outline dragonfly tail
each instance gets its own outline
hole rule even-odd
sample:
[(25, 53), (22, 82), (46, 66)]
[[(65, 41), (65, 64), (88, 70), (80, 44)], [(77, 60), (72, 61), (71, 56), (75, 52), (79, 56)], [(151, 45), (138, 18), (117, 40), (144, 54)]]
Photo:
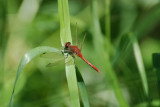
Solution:
[(77, 55), (82, 59), (89, 65), (98, 72), (100, 73), (100, 71), (92, 64), (82, 56), (82, 54)]

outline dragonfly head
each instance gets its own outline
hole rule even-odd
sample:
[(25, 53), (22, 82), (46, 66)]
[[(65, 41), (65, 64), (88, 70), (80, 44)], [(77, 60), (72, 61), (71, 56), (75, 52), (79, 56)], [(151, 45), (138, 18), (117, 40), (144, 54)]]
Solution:
[(65, 44), (65, 48), (69, 48), (71, 44), (70, 42), (66, 42)]

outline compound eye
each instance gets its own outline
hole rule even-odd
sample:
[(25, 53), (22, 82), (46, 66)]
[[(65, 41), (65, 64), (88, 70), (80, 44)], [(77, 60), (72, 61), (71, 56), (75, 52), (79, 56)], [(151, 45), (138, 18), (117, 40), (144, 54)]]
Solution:
[(69, 47), (71, 43), (70, 42), (66, 42), (65, 47), (66, 48), (68, 48)]

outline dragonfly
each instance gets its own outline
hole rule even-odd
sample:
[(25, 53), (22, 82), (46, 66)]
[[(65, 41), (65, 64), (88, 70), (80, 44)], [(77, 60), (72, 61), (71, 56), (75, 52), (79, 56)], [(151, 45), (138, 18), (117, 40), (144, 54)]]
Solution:
[[(81, 46), (79, 49), (78, 44), (77, 29), (77, 23), (76, 26), (76, 44), (78, 45), (72, 45), (71, 42), (66, 42), (64, 48), (64, 50), (60, 52), (65, 53), (66, 53), (70, 55), (74, 58), (75, 58), (75, 55), (82, 59), (84, 61), (95, 70), (100, 73), (99, 69), (96, 68), (98, 67), (96, 67), (91, 63), (83, 57), (82, 52), (81, 54), (83, 44), (86, 36), (86, 34), (84, 35), (83, 40), (81, 44)], [(51, 65), (51, 64), (52, 63), (48, 64)]]

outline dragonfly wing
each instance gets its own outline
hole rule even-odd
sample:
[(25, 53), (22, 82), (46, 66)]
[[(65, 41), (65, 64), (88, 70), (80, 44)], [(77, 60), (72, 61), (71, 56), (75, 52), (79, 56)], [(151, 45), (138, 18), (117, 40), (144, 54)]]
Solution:
[(67, 50), (60, 50), (56, 52), (46, 52), (41, 54), (40, 57), (45, 58), (53, 58), (58, 57), (64, 55), (64, 53), (67, 53), (71, 55), (73, 54), (71, 51)]
[(63, 55), (63, 54), (62, 50), (60, 50), (56, 52), (46, 52), (41, 54), (40, 57), (43, 58), (55, 58)]
[(39, 63), (43, 66), (47, 67), (51, 67), (56, 65), (61, 62), (62, 63), (64, 58), (62, 50), (60, 50), (56, 52), (48, 52), (42, 53), (39, 57)]
[(47, 64), (46, 67), (50, 67), (54, 66), (59, 65), (62, 63), (64, 63), (64, 57), (54, 60), (53, 58), (53, 61)]
[[(48, 62), (47, 66), (45, 63), (46, 67), (50, 67), (62, 64), (62, 61), (64, 64), (64, 59), (63, 53), (67, 53), (71, 55), (72, 55), (70, 51), (66, 50), (65, 51), (63, 50), (59, 50), (61, 51), (53, 52), (47, 52), (40, 55), (41, 58), (45, 58), (46, 62), (47, 60)], [(67, 56), (69, 55), (65, 56), (65, 57), (69, 57)], [(65, 63), (69, 63), (67, 62), (65, 62)]]

